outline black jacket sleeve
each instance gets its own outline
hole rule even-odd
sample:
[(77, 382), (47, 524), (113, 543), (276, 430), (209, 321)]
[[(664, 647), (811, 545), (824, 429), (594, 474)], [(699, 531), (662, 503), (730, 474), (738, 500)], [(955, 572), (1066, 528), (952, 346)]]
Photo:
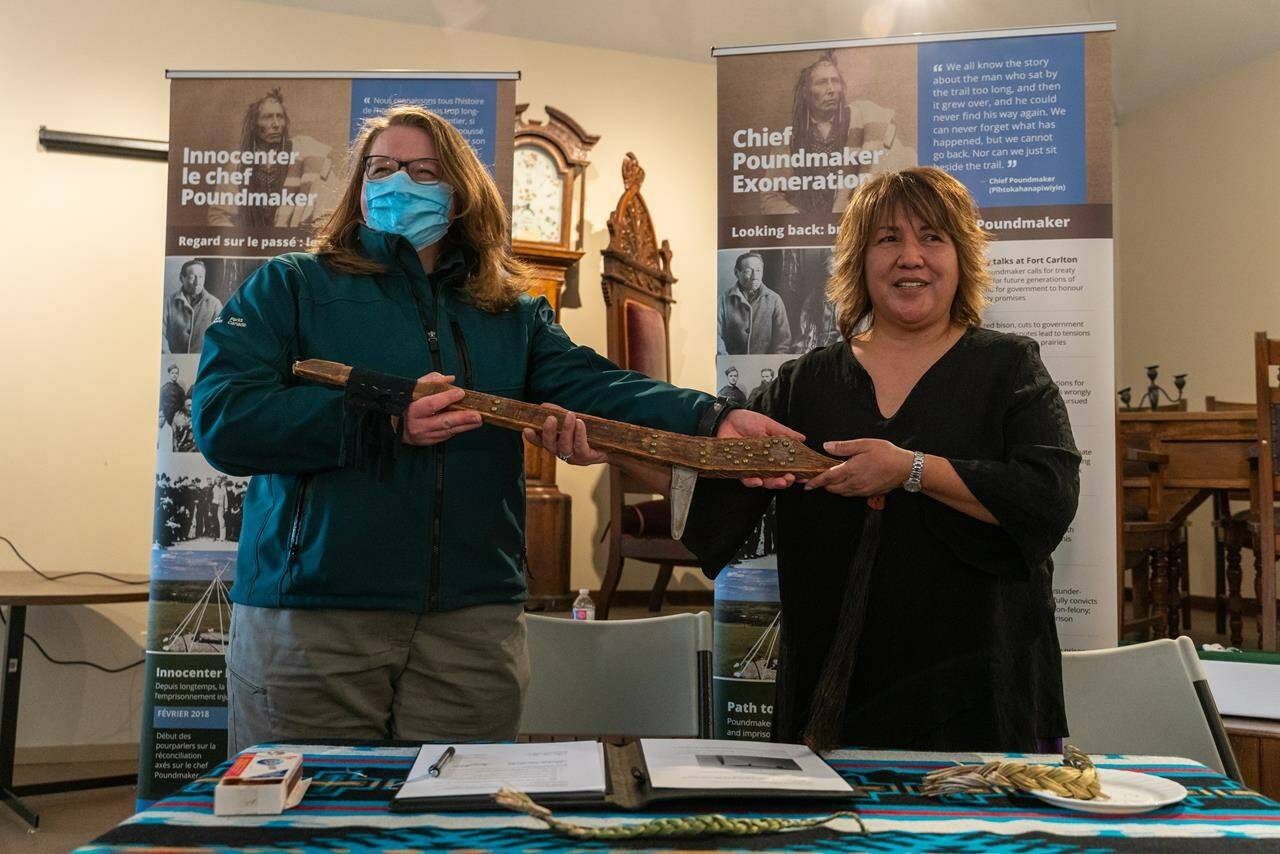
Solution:
[(1074, 442), (1067, 411), (1058, 389), (1040, 360), (1038, 344), (1026, 338), (1011, 374), (1011, 383), (1004, 402), (1004, 456), (994, 460), (950, 460), (959, 476), (980, 503), (999, 521), (999, 529), (932, 501), (930, 522), (943, 529), (942, 535), (965, 562), (999, 574), (1025, 575), (1029, 568), (1043, 563), (1060, 543), (1076, 513), (1078, 503), (1080, 454)]
[[(747, 488), (735, 479), (699, 478), (696, 485), (682, 542), (698, 559), (704, 574), (712, 579), (728, 565), (757, 524), (777, 492), (760, 488)], [(787, 423), (789, 397), (793, 383), (793, 362), (782, 367), (777, 378), (749, 400), (746, 407), (760, 412), (782, 423)]]

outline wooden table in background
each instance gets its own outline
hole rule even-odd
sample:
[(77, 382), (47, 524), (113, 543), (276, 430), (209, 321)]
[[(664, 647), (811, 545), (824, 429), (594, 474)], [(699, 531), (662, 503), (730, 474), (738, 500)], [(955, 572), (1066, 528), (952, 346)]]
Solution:
[[(1255, 456), (1258, 440), (1257, 415), (1251, 410), (1209, 412), (1118, 412), (1119, 433), (1124, 446), (1144, 448), (1167, 455), (1170, 459), (1163, 471), (1163, 485), (1152, 520), (1180, 523), (1217, 491), (1245, 490), (1257, 501)], [(1277, 647), (1275, 567), (1264, 560), (1261, 591), (1262, 649), (1274, 651)], [(1149, 491), (1147, 478), (1128, 478), (1123, 481), (1126, 501), (1147, 507)], [(1243, 608), (1240, 596), (1241, 574), (1238, 567), (1228, 572), (1229, 606), (1234, 616)]]
[(1273, 799), (1280, 798), (1280, 721), (1252, 718), (1224, 716), (1223, 722), (1243, 777), (1245, 785)]
[(110, 573), (135, 585), (125, 584), (93, 576), (80, 576), (52, 582), (29, 572), (0, 572), (0, 606), (9, 606), (2, 661), (5, 662), (2, 701), (0, 708), (0, 799), (34, 828), (38, 825), (38, 814), (21, 801), (19, 795), (33, 795), (121, 785), (136, 784), (137, 775), (95, 778), (18, 786), (12, 785), (27, 606), (36, 605), (83, 605), (147, 601), (149, 597), (149, 575)]

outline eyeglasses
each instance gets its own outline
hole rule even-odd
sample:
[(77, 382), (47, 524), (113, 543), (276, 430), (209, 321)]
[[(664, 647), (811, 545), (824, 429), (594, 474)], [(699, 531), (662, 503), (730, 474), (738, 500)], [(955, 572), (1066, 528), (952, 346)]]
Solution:
[(421, 158), (405, 161), (381, 155), (370, 155), (364, 158), (363, 173), (366, 180), (377, 181), (387, 179), (403, 168), (410, 179), (419, 184), (433, 184), (441, 181), (438, 169), (438, 160), (434, 158)]

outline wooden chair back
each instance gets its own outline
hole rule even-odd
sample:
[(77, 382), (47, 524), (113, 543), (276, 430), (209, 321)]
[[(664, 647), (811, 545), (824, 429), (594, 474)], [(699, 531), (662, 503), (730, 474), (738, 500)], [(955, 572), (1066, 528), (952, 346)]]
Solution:
[[(1159, 509), (1163, 503), (1164, 475), (1170, 459), (1167, 454), (1125, 444), (1121, 440), (1121, 464), (1124, 480), (1121, 534), (1121, 558), (1117, 573), (1118, 613), (1121, 639), (1134, 629), (1140, 630), (1144, 639), (1153, 627), (1160, 636), (1175, 637), (1181, 620), (1190, 623), (1189, 605), (1183, 594), (1186, 564), (1186, 524), (1159, 520)], [(1131, 618), (1125, 618), (1125, 571), (1132, 571)]]
[(1266, 332), (1256, 332), (1254, 343), (1258, 438), (1258, 493), (1253, 502), (1258, 524), (1258, 544), (1261, 548), (1257, 589), (1263, 620), (1261, 636), (1263, 649), (1274, 650), (1278, 641), (1275, 614), (1276, 580), (1276, 559), (1280, 546), (1276, 539), (1275, 503), (1280, 494), (1280, 486), (1275, 475), (1280, 469), (1280, 448), (1277, 444), (1277, 435), (1280, 431), (1280, 380), (1272, 383), (1280, 363), (1280, 341), (1269, 338)]
[[(1158, 510), (1162, 501), (1164, 469), (1170, 458), (1165, 454), (1134, 447), (1125, 447), (1123, 455), (1123, 472), (1127, 486), (1135, 486), (1140, 483), (1145, 493), (1143, 505), (1148, 520), (1158, 519)], [(1139, 520), (1129, 518), (1129, 508), (1125, 507), (1126, 523)]]
[(1252, 402), (1229, 401), (1220, 399), (1214, 396), (1206, 396), (1205, 401), (1205, 411), (1209, 412), (1222, 411), (1246, 411), (1255, 409), (1256, 404)]
[[(607, 355), (618, 366), (667, 382), (671, 377), (669, 322), (673, 302), (672, 287), (677, 280), (671, 273), (672, 252), (666, 240), (659, 241), (641, 189), (645, 174), (633, 153), (627, 153), (622, 165), (624, 192), (607, 222), (610, 242), (603, 252), (602, 290), (606, 307)], [(651, 490), (611, 467), (610, 488), (609, 558), (596, 617), (606, 619), (619, 580), (622, 561), (628, 557), (657, 562), (662, 567), (653, 591), (659, 603), (670, 576), (672, 563), (693, 563), (692, 557), (680, 543), (660, 536), (636, 548), (638, 537), (624, 535), (623, 513), (628, 511), (626, 495), (651, 494)], [(661, 517), (663, 507), (654, 515)]]
[(620, 366), (665, 381), (670, 380), (670, 347), (668, 334), (673, 285), (677, 280), (671, 273), (671, 251), (667, 240), (658, 243), (649, 211), (641, 193), (644, 172), (633, 154), (627, 153), (622, 169), (625, 190), (607, 224), (611, 240), (603, 253), (602, 289), (606, 306), (608, 357)]
[[(622, 368), (637, 371), (658, 380), (669, 381), (671, 377), (669, 327), (673, 285), (678, 280), (671, 273), (672, 252), (667, 241), (658, 242), (652, 220), (641, 191), (645, 174), (634, 154), (628, 152), (622, 164), (624, 191), (607, 223), (611, 241), (603, 251), (602, 291), (606, 307), (607, 357)], [(619, 477), (625, 492), (647, 491), (629, 477)], [(614, 503), (620, 508), (621, 500), (619, 495)]]

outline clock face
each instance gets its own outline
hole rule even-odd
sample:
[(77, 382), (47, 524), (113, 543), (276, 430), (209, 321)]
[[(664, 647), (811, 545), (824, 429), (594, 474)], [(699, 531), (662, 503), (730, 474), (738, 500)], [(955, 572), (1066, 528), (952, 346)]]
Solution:
[(564, 186), (565, 176), (560, 173), (557, 163), (548, 152), (535, 144), (515, 148), (512, 205), (512, 235), (514, 239), (555, 244), (561, 243), (564, 214)]

